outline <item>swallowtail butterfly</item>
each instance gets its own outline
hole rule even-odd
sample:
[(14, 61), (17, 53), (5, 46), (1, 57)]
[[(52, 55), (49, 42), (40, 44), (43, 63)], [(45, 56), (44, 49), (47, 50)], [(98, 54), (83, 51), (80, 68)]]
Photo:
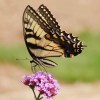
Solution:
[(59, 27), (58, 23), (51, 13), (47, 7), (42, 4), (43, 5), (40, 5), (36, 12), (32, 7), (28, 5), (25, 10), (23, 14), (23, 28), (24, 38), (26, 45), (27, 48), (29, 53), (33, 59), (30, 62), (35, 64), (35, 66), (42, 66), (53, 67), (57, 65), (55, 62), (47, 58), (52, 57), (62, 57), (62, 56), (71, 58), (73, 54), (75, 56), (82, 52), (84, 46), (82, 42), (76, 37), (75, 37), (71, 34), (66, 33), (65, 31), (61, 31), (60, 26)]

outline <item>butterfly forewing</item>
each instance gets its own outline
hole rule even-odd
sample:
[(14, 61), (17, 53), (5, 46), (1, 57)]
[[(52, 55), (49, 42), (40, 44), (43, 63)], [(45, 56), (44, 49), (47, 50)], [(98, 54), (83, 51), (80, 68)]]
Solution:
[(45, 23), (49, 23), (48, 24), (52, 29), (55, 33), (58, 32), (60, 33), (61, 29), (60, 31), (60, 25), (59, 27), (58, 23), (51, 13), (47, 7), (42, 4), (42, 5), (39, 6), (38, 11), (39, 15), (47, 22)]
[[(46, 65), (55, 66), (55, 63), (52, 61), (48, 60), (47, 64), (45, 61), (47, 61), (47, 59), (44, 60), (43, 58), (52, 57), (59, 57), (63, 55), (63, 50), (59, 47), (61, 46), (53, 41), (52, 40), (54, 39), (50, 39), (52, 36), (52, 31), (50, 27), (39, 15), (32, 7), (28, 6), (27, 6), (24, 12), (23, 17), (23, 21), (24, 33), (24, 37), (27, 48), (29, 52), (33, 59), (43, 59), (39, 61), (35, 61), (38, 62), (43, 65)], [(46, 35), (49, 35), (48, 39), (47, 37), (46, 39)]]

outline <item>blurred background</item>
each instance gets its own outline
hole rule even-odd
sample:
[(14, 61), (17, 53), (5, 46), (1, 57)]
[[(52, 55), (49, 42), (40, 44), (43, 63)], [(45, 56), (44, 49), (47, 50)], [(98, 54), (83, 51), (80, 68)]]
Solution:
[(40, 4), (42, 4), (46, 5), (55, 17), (61, 27), (61, 29), (73, 34), (74, 36), (78, 36), (80, 40), (82, 40), (87, 47), (84, 50), (80, 55), (71, 59), (65, 58), (67, 59), (61, 58), (52, 58), (54, 61), (58, 63), (57, 67), (52, 69), (48, 68), (47, 67), (47, 71), (50, 71), (59, 82), (61, 86), (61, 89), (60, 94), (55, 97), (55, 100), (100, 100), (100, 0), (75, 0), (77, 1), (71, 0), (18, 0), (0, 0), (0, 100), (34, 100), (32, 92), (29, 88), (25, 86), (20, 82), (22, 75), (32, 73), (30, 69), (31, 65), (30, 65), (29, 61), (17, 60), (16, 62), (16, 58), (23, 59), (27, 57), (27, 58), (31, 59), (30, 55), (29, 55), (24, 42), (23, 35), (22, 18), (23, 12), (25, 8), (27, 5), (31, 5), (34, 9), (38, 8)]

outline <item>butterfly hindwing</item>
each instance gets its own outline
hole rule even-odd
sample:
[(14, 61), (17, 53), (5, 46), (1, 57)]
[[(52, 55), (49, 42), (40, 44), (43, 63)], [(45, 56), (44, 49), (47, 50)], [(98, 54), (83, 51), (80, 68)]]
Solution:
[(55, 34), (54, 33), (53, 37), (57, 37), (59, 40), (62, 47), (63, 50), (64, 48), (64, 53), (67, 54), (69, 52), (76, 56), (77, 55), (81, 53), (83, 49), (83, 45), (81, 41), (76, 37), (75, 37), (71, 34), (67, 33), (64, 31), (61, 32), (60, 27), (58, 24), (58, 23), (51, 13), (47, 7), (42, 4), (41, 6), (40, 4), (40, 7), (38, 9), (39, 14), (43, 17), (41, 18), (44, 18), (46, 21), (52, 28)]

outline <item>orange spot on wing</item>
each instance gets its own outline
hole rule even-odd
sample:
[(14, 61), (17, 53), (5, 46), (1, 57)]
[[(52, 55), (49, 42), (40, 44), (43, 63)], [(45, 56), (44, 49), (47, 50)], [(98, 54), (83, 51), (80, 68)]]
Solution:
[(74, 57), (73, 56), (73, 54), (70, 54), (70, 58)]
[(48, 34), (46, 34), (46, 38), (50, 39), (48, 38), (50, 38), (50, 35)]

